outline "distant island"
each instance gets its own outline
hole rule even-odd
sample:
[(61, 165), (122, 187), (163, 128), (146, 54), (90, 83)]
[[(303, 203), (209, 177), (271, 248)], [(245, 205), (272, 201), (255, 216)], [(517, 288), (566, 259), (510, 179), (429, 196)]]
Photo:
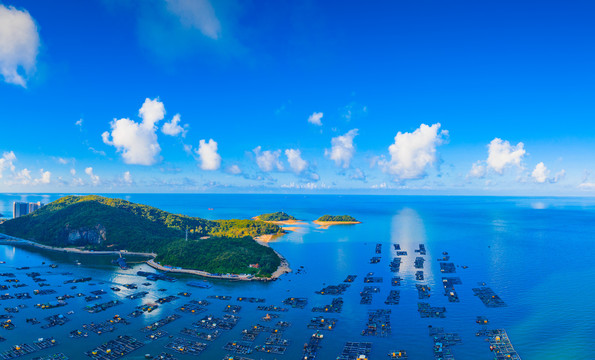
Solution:
[(273, 213), (269, 213), (260, 215), (254, 218), (256, 220), (271, 222), (293, 221), (297, 221), (298, 220), (294, 217), (284, 212), (275, 212)]
[(30, 240), (42, 247), (50, 247), (68, 251), (103, 253), (110, 251), (126, 251), (144, 254), (155, 258), (148, 264), (155, 266), (168, 265), (167, 269), (184, 268), (215, 276), (223, 274), (248, 274), (258, 278), (270, 278), (280, 268), (283, 258), (271, 248), (255, 241), (255, 237), (284, 233), (283, 229), (277, 225), (263, 221), (247, 220), (210, 220), (171, 213), (152, 207), (118, 199), (91, 195), (87, 196), (65, 196), (28, 215), (6, 221), (0, 225), (0, 233), (21, 239)]
[(353, 217), (349, 215), (324, 215), (314, 221), (315, 224), (320, 225), (320, 227), (325, 229), (332, 225), (340, 225), (357, 224), (361, 223)]

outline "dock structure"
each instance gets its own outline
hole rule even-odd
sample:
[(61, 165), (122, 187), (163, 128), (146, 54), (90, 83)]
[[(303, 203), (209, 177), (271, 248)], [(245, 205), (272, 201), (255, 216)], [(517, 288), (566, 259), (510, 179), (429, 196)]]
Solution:
[(357, 277), (357, 275), (348, 275), (344, 281), (342, 282), (349, 283), (353, 283)]
[(323, 316), (316, 316), (318, 317), (311, 318), (311, 319), (307, 326), (309, 329), (320, 330), (326, 330), (330, 331), (334, 329), (338, 320), (339, 319), (333, 318), (326, 318)]
[(430, 287), (426, 285), (416, 284), (416, 288), (418, 292), (418, 299), (425, 299), (430, 297)]
[(521, 358), (514, 348), (505, 330), (501, 329), (494, 330), (486, 330), (487, 339), (490, 345), (490, 349), (494, 355), (494, 360), (521, 360)]
[(444, 290), (444, 295), (448, 297), (449, 302), (460, 302), (458, 295), (455, 290), (455, 289), (454, 285), (458, 285), (462, 284), (462, 283), (459, 277), (443, 277), (442, 279)]
[(364, 305), (371, 304), (372, 300), (372, 294), (380, 292), (380, 288), (373, 286), (365, 286), (363, 290), (360, 293), (360, 304)]
[(291, 298), (284, 299), (282, 303), (285, 305), (292, 306), (290, 307), (295, 308), (302, 309), (306, 307), (308, 303), (308, 299), (306, 298), (301, 298), (291, 297)]
[(456, 273), (456, 269), (454, 263), (450, 262), (440, 262), (440, 271), (443, 273)]
[(419, 246), (419, 248), (414, 251), (418, 253), (421, 255), (426, 255), (426, 250), (425, 245), (420, 243)]
[(303, 351), (302, 360), (313, 360), (317, 357), (318, 353), (318, 349), (321, 347), (320, 344), (324, 337), (325, 336), (318, 331), (312, 335), (309, 340), (304, 346)]
[(207, 346), (207, 344), (196, 341), (178, 337), (169, 342), (165, 347), (168, 349), (172, 350), (181, 354), (188, 355), (192, 355), (197, 356), (205, 350)]
[(346, 342), (341, 354), (337, 358), (337, 360), (349, 360), (368, 359), (372, 348), (372, 343), (368, 342)]
[(493, 308), (502, 307), (506, 307), (507, 305), (491, 288), (487, 287), (481, 287), (479, 288), (473, 288), (472, 290), (475, 296), (476, 296), (483, 302), (486, 307)]
[(398, 305), (400, 301), (400, 291), (398, 290), (391, 290), (385, 301), (385, 304), (390, 305)]
[(394, 273), (398, 273), (400, 271), (400, 267), (401, 263), (402, 262), (400, 257), (394, 257), (390, 264), (389, 265), (390, 271)]
[(118, 359), (125, 356), (133, 351), (138, 349), (145, 344), (128, 335), (122, 335), (105, 343), (85, 353), (86, 355), (95, 360), (107, 360)]
[(341, 297), (337, 297), (332, 300), (331, 304), (326, 305), (318, 307), (314, 307), (312, 308), (312, 312), (336, 313), (340, 313), (342, 310), (343, 302), (343, 298)]
[(368, 320), (365, 329), (360, 333), (364, 336), (372, 336), (385, 337), (391, 335), (391, 327), (390, 318), (391, 310), (383, 309), (368, 311)]
[(420, 314), (421, 318), (443, 318), (447, 317), (445, 316), (446, 308), (444, 307), (433, 307), (428, 303), (422, 302), (418, 302), (418, 311)]
[(454, 360), (455, 358), (452, 352), (452, 347), (463, 342), (460, 337), (457, 333), (446, 333), (442, 327), (433, 327), (429, 326), (429, 334), (432, 339), (434, 343), (434, 359), (439, 360)]
[(320, 290), (315, 292), (316, 294), (325, 295), (342, 295), (350, 286), (350, 284), (346, 284), (342, 283), (344, 284), (335, 285), (331, 285), (327, 286)]
[(17, 358), (31, 354), (38, 351), (47, 349), (56, 346), (57, 344), (56, 340), (51, 337), (46, 339), (41, 339), (31, 344), (24, 343), (12, 346), (10, 349), (0, 353), (0, 359), (5, 360)]

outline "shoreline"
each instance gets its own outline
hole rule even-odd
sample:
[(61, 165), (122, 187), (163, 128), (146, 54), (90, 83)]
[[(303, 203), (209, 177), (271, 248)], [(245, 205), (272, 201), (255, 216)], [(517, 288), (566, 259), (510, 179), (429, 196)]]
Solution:
[[(209, 278), (229, 280), (258, 281), (274, 281), (284, 274), (292, 271), (289, 267), (288, 261), (279, 253), (273, 249), (280, 259), (281, 263), (275, 272), (269, 277), (256, 277), (252, 275), (240, 274), (230, 274), (218, 275), (199, 270), (167, 267), (157, 263), (153, 260), (158, 256), (154, 253), (132, 252), (125, 250), (110, 251), (106, 250), (101, 250), (97, 251), (91, 250), (84, 250), (76, 248), (62, 248), (45, 245), (29, 240), (14, 237), (0, 233), (5, 238), (0, 240), (0, 245), (23, 245), (51, 251), (74, 253), (86, 255), (128, 255), (141, 256), (151, 258), (144, 263), (151, 267), (165, 272), (189, 274)], [(271, 247), (262, 239), (263, 237), (269, 240), (276, 235), (281, 236), (277, 234), (273, 235), (262, 235), (253, 239), (261, 245)]]
[(308, 225), (307, 221), (297, 219), (295, 220), (272, 221), (262, 220), (257, 216), (252, 218), (252, 220), (266, 222), (264, 223), (269, 223), (281, 226), (286, 225)]
[(314, 224), (319, 225), (319, 229), (327, 229), (331, 226), (338, 225), (350, 225), (361, 224), (361, 222), (359, 221), (324, 221), (314, 220), (313, 222)]

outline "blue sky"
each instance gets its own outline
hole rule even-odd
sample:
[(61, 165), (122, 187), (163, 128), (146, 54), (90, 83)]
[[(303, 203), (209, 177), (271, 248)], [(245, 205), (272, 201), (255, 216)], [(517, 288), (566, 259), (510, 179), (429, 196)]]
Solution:
[(592, 195), (595, 189), (595, 105), (594, 2), (507, 1), (261, 2), (166, 0), (126, 1), (0, 1), (0, 192), (271, 192), (433, 194)]

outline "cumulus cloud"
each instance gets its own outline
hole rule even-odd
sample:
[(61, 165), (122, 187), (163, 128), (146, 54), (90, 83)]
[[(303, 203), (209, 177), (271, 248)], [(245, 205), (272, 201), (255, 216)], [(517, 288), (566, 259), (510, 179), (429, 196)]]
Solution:
[(167, 8), (170, 12), (178, 17), (182, 25), (189, 28), (194, 28), (198, 30), (204, 35), (212, 39), (218, 39), (221, 35), (221, 25), (210, 2), (207, 0), (166, 0), (167, 4)]
[(1, 158), (0, 159), (0, 178), (4, 177), (3, 176), (3, 172), (6, 170), (10, 170), (12, 172), (16, 171), (15, 170), (15, 167), (14, 162), (16, 162), (16, 157), (13, 151), (9, 151), (11, 152), (4, 152)]
[(206, 170), (216, 170), (220, 168), (221, 156), (217, 152), (218, 148), (218, 144), (212, 138), (207, 142), (204, 140), (200, 140), (199, 149), (195, 151), (199, 155), (200, 165), (201, 169)]
[(264, 151), (261, 150), (261, 146), (259, 146), (253, 150), (256, 157), (256, 161), (258, 166), (261, 170), (265, 172), (269, 172), (275, 170), (283, 171), (284, 167), (279, 158), (281, 154), (281, 150), (271, 151), (268, 150)]
[(472, 165), (472, 168), (468, 174), (467, 177), (481, 178), (485, 177), (487, 170), (486, 166), (483, 161), (478, 161)]
[(526, 153), (523, 142), (520, 142), (514, 146), (508, 141), (503, 140), (499, 138), (494, 138), (488, 145), (488, 158), (484, 161), (480, 160), (473, 164), (471, 169), (467, 176), (468, 178), (472, 177), (477, 178), (484, 178), (490, 169), (494, 171), (501, 176), (506, 168), (513, 167), (523, 168), (522, 161)]
[(5, 6), (0, 3), (0, 72), (5, 82), (26, 87), (28, 77), (35, 71), (36, 65), (36, 59), (39, 51), (40, 41), (37, 27), (31, 15), (25, 10), (19, 10), (11, 6)]
[(37, 184), (49, 184), (51, 180), (51, 172), (49, 171), (44, 171), (42, 168), (40, 171), (41, 175), (40, 178), (34, 180), (34, 183)]
[(180, 125), (180, 121), (181, 119), (180, 114), (176, 114), (172, 119), (170, 122), (167, 122), (163, 124), (161, 131), (165, 134), (171, 136), (176, 136), (180, 135), (185, 138), (187, 131), (186, 129), (187, 125), (182, 126)]
[(550, 176), (551, 171), (547, 168), (543, 162), (539, 162), (536, 166), (532, 172), (531, 176), (535, 182), (540, 183), (554, 183), (558, 182), (561, 178), (565, 176), (565, 170), (562, 170), (551, 177)]
[(426, 176), (426, 169), (431, 166), (436, 162), (436, 148), (445, 142), (448, 135), (448, 130), (440, 130), (441, 124), (437, 123), (430, 126), (422, 123), (419, 128), (410, 133), (406, 132), (404, 133), (398, 132), (395, 138), (395, 142), (388, 148), (391, 159), (381, 163), (385, 172), (396, 176), (400, 179), (419, 179)]
[(111, 123), (111, 134), (107, 131), (102, 134), (103, 143), (116, 147), (117, 151), (122, 153), (122, 157), (125, 163), (129, 164), (148, 165), (152, 165), (158, 162), (161, 149), (157, 137), (155, 124), (164, 118), (165, 114), (164, 104), (157, 99), (152, 99), (147, 98), (139, 111), (139, 115), (142, 119), (142, 122), (138, 123), (127, 118), (123, 118), (118, 120), (114, 119)]
[(322, 124), (321, 120), (323, 116), (323, 113), (321, 112), (314, 112), (313, 114), (309, 116), (308, 121), (310, 123), (318, 126), (322, 126)]
[(358, 135), (358, 129), (353, 129), (343, 135), (332, 138), (331, 143), (332, 146), (330, 150), (326, 149), (325, 151), (325, 155), (335, 162), (336, 165), (347, 169), (350, 165), (351, 160), (355, 152), (355, 148), (353, 143), (354, 137)]
[(89, 177), (90, 178), (93, 185), (97, 185), (100, 184), (101, 181), (99, 176), (94, 174), (93, 169), (92, 167), (87, 167), (85, 170), (85, 172)]
[(285, 154), (291, 169), (297, 174), (299, 174), (306, 170), (308, 166), (308, 162), (301, 158), (301, 151), (298, 149), (286, 149)]
[(520, 141), (516, 146), (512, 146), (509, 141), (504, 141), (499, 138), (494, 138), (488, 146), (488, 151), (487, 166), (495, 171), (499, 174), (502, 174), (504, 169), (509, 166), (514, 166), (521, 167), (521, 162), (526, 152), (524, 148), (524, 144)]

